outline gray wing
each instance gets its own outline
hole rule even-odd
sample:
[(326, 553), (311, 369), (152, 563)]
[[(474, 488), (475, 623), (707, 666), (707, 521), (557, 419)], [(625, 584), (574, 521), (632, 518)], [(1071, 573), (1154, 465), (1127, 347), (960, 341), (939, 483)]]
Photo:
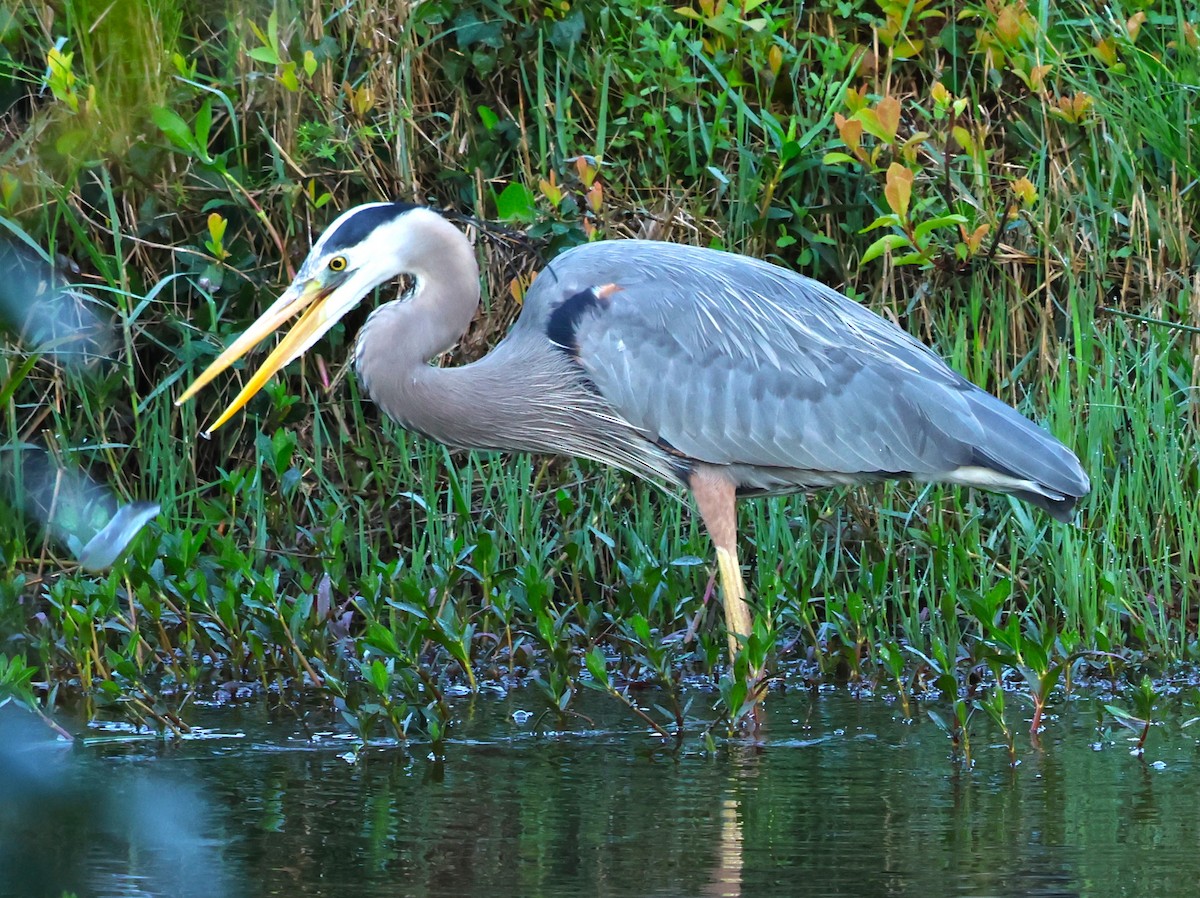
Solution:
[(587, 376), (617, 412), (647, 437), (693, 459), (715, 464), (804, 470), (854, 476), (891, 475), (933, 478), (978, 465), (1066, 493), (1086, 482), (1073, 455), (1041, 428), (962, 378), (931, 351), (897, 327), (826, 286), (782, 268), (744, 256), (651, 241), (609, 241), (579, 247), (558, 258), (535, 282), (522, 317), (575, 357)]

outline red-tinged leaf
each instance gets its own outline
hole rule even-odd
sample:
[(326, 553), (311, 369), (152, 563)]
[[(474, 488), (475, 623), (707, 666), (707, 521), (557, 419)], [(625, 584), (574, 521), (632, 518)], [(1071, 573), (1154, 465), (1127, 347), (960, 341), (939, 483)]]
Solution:
[(603, 204), (603, 189), (601, 181), (595, 181), (586, 193), (586, 201), (589, 209), (594, 213), (598, 214)]

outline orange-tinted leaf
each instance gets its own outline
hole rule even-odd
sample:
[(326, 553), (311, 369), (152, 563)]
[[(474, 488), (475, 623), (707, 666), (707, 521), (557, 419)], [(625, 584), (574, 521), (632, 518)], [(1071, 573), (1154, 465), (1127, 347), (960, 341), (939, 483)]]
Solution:
[(575, 164), (578, 176), (585, 187), (589, 189), (596, 178), (598, 169), (588, 157), (584, 156), (580, 156), (575, 158)]
[(519, 303), (523, 303), (526, 294), (537, 274), (536, 272), (530, 274), (516, 275), (510, 282), (510, 295)]
[(882, 99), (876, 107), (876, 113), (881, 127), (887, 135), (886, 139), (890, 142), (894, 140), (898, 131), (900, 116), (900, 103), (896, 98), (888, 96)]
[(549, 179), (539, 179), (539, 188), (543, 196), (556, 208), (560, 205), (563, 197), (563, 193), (561, 189), (555, 182), (555, 174), (551, 171)]
[(1040, 91), (1043, 87), (1045, 78), (1053, 69), (1052, 65), (1044, 64), (1034, 67), (1029, 74), (1028, 86), (1031, 90)]
[(1053, 116), (1074, 124), (1079, 124), (1086, 118), (1094, 102), (1090, 96), (1082, 92), (1078, 92), (1070, 97), (1064, 96), (1057, 99), (1056, 104), (1049, 107), (1048, 111)]
[(885, 197), (891, 210), (902, 219), (906, 219), (910, 203), (913, 180), (913, 172), (898, 163), (892, 163), (887, 172), (885, 191)]
[(1125, 26), (1127, 34), (1131, 41), (1136, 42), (1142, 26), (1147, 19), (1147, 15), (1145, 11), (1140, 10), (1127, 20)]
[(587, 192), (586, 197), (587, 204), (590, 210), (594, 213), (599, 213), (603, 203), (603, 189), (601, 181), (595, 181)]
[(1028, 206), (1032, 204), (1037, 198), (1037, 192), (1036, 188), (1028, 178), (1022, 177), (1013, 183), (1012, 188), (1013, 192), (1023, 205)]
[(1017, 7), (1013, 5), (1007, 5), (1000, 10), (997, 16), (995, 27), (995, 34), (1006, 47), (1014, 47), (1021, 36), (1021, 24)]
[(856, 150), (860, 145), (863, 128), (862, 122), (854, 119), (847, 119), (839, 114), (834, 115), (835, 124), (844, 143), (851, 151)]
[(1115, 66), (1119, 62), (1116, 46), (1113, 40), (1108, 37), (1097, 42), (1092, 51), (1100, 61), (1105, 65), (1109, 67)]
[(768, 66), (770, 71), (773, 76), (778, 76), (782, 66), (783, 58), (782, 49), (776, 44), (773, 43), (768, 53)]

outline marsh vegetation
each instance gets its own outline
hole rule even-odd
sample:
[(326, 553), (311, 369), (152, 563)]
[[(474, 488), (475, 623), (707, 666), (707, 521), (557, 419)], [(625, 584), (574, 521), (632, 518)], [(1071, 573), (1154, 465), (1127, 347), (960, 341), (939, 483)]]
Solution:
[[(662, 731), (715, 732), (743, 710), (744, 688), (724, 670), (706, 538), (693, 513), (673, 496), (600, 467), (563, 460), (455, 452), (397, 431), (339, 374), (363, 310), (251, 404), (246, 415), (207, 442), (196, 435), (229, 394), (176, 410), (171, 400), (284, 283), (319, 229), (349, 204), (388, 197), (427, 202), (504, 226), (477, 229), (487, 307), (450, 361), (476, 358), (508, 326), (540, 261), (581, 240), (643, 236), (722, 247), (770, 259), (836, 286), (936, 347), (961, 373), (1043, 423), (1079, 455), (1094, 485), (1072, 527), (1002, 497), (906, 484), (745, 503), (743, 556), (759, 623), (745, 652), (790, 683), (840, 682), (939, 700), (937, 719), (966, 757), (972, 719), (993, 718), (1013, 745), (1059, 690), (1089, 680), (1111, 689), (1113, 713), (1150, 721), (1172, 670), (1197, 659), (1200, 464), (1196, 449), (1200, 299), (1197, 260), (1199, 19), (1187, 4), (1089, 3), (704, 0), (674, 8), (638, 0), (608, 2), (242, 3), (215, 14), (204, 3), (9, 0), (0, 12), (0, 214), (27, 280), (0, 351), (0, 694), (46, 709), (66, 697), (170, 731), (186, 728), (191, 697), (231, 682), (317, 704), (362, 736), (447, 735), (455, 691), (533, 681), (552, 710), (568, 716), (585, 685), (636, 703), (637, 685), (659, 688), (647, 720)], [(74, 553), (131, 500), (160, 502), (163, 511), (108, 573), (81, 569)], [(47, 303), (56, 327), (37, 329), (27, 311)]]

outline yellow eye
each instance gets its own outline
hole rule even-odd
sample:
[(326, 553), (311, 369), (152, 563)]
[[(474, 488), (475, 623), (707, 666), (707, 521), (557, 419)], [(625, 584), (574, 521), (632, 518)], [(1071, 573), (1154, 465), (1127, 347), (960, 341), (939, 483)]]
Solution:
[(347, 265), (347, 259), (343, 256), (334, 256), (329, 262), (328, 266), (331, 271), (340, 272), (346, 269)]

